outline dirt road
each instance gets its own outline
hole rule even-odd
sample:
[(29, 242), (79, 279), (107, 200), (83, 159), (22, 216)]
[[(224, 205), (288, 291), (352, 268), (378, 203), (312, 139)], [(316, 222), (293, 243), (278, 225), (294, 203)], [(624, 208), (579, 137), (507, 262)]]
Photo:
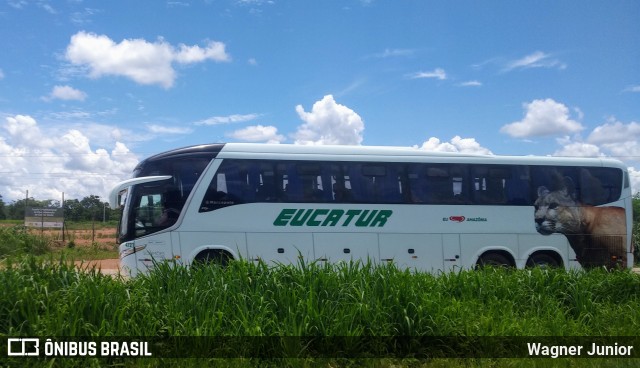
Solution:
[(101, 273), (111, 275), (118, 275), (120, 271), (119, 268), (119, 259), (103, 259), (101, 260), (79, 261), (75, 262), (76, 266), (81, 267), (84, 269), (90, 269), (94, 268), (100, 269)]

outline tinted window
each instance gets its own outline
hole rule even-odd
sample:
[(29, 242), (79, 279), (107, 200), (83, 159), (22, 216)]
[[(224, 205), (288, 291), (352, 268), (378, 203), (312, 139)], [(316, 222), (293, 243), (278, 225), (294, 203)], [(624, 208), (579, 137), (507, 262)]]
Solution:
[(243, 160), (224, 160), (210, 184), (199, 211), (204, 212), (231, 205), (256, 202), (325, 203), (395, 203), (459, 205), (532, 205), (535, 200), (538, 187), (545, 186), (550, 190), (556, 190), (568, 185), (577, 200), (585, 204), (596, 205), (614, 201), (619, 198), (622, 184), (622, 173), (619, 169), (602, 168), (496, 165), (339, 162)]
[(408, 185), (410, 193), (408, 197), (412, 203), (443, 204), (466, 204), (470, 203), (470, 185), (467, 165), (445, 164), (409, 164), (407, 168)]
[(533, 190), (537, 192), (538, 188), (545, 186), (550, 191), (562, 190), (566, 189), (577, 202), (587, 205), (601, 205), (615, 201), (620, 198), (622, 186), (622, 173), (621, 169), (593, 167), (561, 167), (531, 166), (532, 186)]

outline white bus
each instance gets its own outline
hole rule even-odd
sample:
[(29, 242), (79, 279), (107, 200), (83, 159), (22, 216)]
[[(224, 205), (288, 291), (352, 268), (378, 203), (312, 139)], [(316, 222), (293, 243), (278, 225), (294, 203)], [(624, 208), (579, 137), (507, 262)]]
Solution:
[(193, 146), (161, 153), (139, 163), (131, 179), (117, 184), (110, 196), (111, 207), (123, 209), (118, 232), (121, 267), (132, 275), (147, 271), (161, 262), (188, 265), (200, 261), (226, 262), (231, 259), (276, 263), (295, 263), (299, 261), (336, 262), (342, 260), (369, 260), (379, 263), (391, 262), (400, 267), (431, 272), (470, 269), (483, 264), (504, 265), (520, 268), (538, 265), (569, 268), (603, 266), (611, 268), (633, 266), (631, 192), (627, 169), (620, 161), (598, 158), (509, 157), (427, 152), (410, 148), (350, 146), (308, 146), (228, 143)]

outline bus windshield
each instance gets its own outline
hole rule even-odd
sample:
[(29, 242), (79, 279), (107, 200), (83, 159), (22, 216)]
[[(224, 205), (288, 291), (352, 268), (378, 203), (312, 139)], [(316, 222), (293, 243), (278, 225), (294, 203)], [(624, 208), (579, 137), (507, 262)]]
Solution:
[[(151, 162), (142, 162), (135, 172), (136, 176), (143, 182), (134, 184), (126, 189), (126, 200), (124, 204), (118, 238), (120, 242), (124, 242), (155, 233), (173, 226), (178, 220), (188, 197), (200, 176), (210, 161), (210, 157), (172, 158)], [(157, 178), (157, 180), (145, 180), (144, 177)]]

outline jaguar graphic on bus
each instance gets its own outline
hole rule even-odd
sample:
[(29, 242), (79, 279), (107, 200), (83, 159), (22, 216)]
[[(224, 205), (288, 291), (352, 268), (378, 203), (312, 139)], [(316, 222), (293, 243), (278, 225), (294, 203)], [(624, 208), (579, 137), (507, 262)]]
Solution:
[(431, 272), (469, 269), (488, 264), (521, 268), (535, 266), (574, 268), (588, 267), (627, 268), (633, 264), (631, 237), (631, 191), (627, 169), (620, 161), (602, 158), (583, 158), (492, 156), (428, 152), (412, 148), (352, 146), (317, 146), (228, 143), (186, 147), (162, 153), (143, 160), (134, 170), (133, 178), (119, 183), (111, 192), (110, 205), (123, 210), (118, 232), (121, 268), (132, 275), (148, 271), (161, 262), (187, 266), (195, 262), (225, 262), (234, 259), (274, 264), (304, 261), (337, 262), (344, 260), (369, 260), (379, 263), (392, 263), (402, 268)]

